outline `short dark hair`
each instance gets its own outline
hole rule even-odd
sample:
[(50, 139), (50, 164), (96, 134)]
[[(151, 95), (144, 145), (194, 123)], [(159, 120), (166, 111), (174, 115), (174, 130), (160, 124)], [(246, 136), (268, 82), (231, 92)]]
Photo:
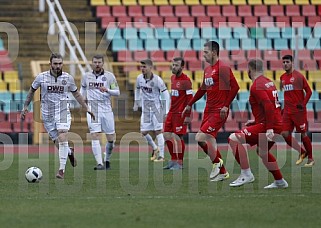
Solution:
[(181, 57), (177, 57), (173, 58), (173, 61), (181, 61), (181, 65), (182, 67), (185, 66), (185, 62), (183, 58)]
[(215, 41), (209, 41), (205, 43), (204, 46), (204, 47), (208, 47), (211, 51), (216, 51), (217, 55), (218, 56), (219, 56), (219, 52), (220, 48), (219, 43)]
[(151, 66), (153, 66), (153, 64), (152, 60), (148, 59), (145, 59), (140, 61), (141, 64), (145, 64)]
[(252, 69), (253, 69), (257, 72), (263, 72), (263, 61), (259, 59), (252, 59), (248, 62), (248, 66)]
[(61, 54), (57, 53), (51, 53), (50, 58), (50, 63), (52, 63), (52, 59), (56, 58), (57, 59), (62, 59), (63, 61), (63, 58)]
[(102, 59), (103, 63), (104, 61), (104, 56), (100, 54), (97, 54), (93, 56), (92, 61), (95, 57), (95, 59)]
[(291, 55), (284, 55), (282, 58), (282, 60), (291, 60), (289, 61), (293, 62), (293, 56)]

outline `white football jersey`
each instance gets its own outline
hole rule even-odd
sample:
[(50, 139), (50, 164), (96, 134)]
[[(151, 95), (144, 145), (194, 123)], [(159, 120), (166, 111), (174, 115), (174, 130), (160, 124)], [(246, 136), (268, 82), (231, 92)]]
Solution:
[(96, 113), (101, 112), (112, 112), (111, 98), (110, 94), (106, 92), (103, 92), (99, 91), (100, 87), (104, 87), (108, 89), (115, 90), (119, 90), (119, 87), (116, 78), (113, 73), (107, 71), (103, 71), (101, 74), (97, 75), (92, 72), (88, 72), (84, 75), (82, 79), (81, 84), (82, 89), (86, 90), (87, 94), (88, 105), (90, 106), (92, 112)]
[(166, 90), (167, 90), (167, 88), (162, 78), (157, 75), (153, 74), (151, 78), (152, 79), (145, 79), (143, 74), (139, 74), (137, 78), (136, 83), (136, 89), (140, 89), (141, 93), (140, 98), (141, 98), (142, 108), (143, 111), (149, 109), (147, 110), (153, 111), (155, 108), (159, 111), (162, 106), (160, 98), (160, 93)]
[(59, 114), (64, 112), (69, 111), (69, 103), (70, 99), (68, 96), (68, 92), (77, 92), (77, 87), (75, 83), (74, 78), (69, 74), (63, 71), (61, 76), (56, 77), (50, 74), (50, 71), (46, 71), (41, 73), (37, 75), (31, 86), (36, 91), (40, 86), (41, 90), (41, 109), (42, 115), (47, 116), (51, 116), (55, 114)]

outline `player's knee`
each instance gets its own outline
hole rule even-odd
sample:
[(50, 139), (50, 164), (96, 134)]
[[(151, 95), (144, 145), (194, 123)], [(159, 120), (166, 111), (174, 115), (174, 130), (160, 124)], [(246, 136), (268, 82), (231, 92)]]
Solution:
[(172, 133), (168, 132), (164, 132), (163, 135), (165, 140), (170, 140), (172, 136)]
[(206, 140), (206, 135), (204, 133), (200, 132), (198, 132), (195, 137), (195, 140), (198, 142), (205, 142)]
[(281, 134), (284, 138), (287, 138), (289, 136), (289, 132), (287, 131), (282, 131)]
[(99, 133), (93, 132), (95, 133), (91, 133), (92, 140), (99, 140)]

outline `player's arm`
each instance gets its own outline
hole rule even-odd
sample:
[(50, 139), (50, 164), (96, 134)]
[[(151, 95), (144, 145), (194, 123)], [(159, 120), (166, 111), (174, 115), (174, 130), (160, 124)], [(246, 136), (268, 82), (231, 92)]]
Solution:
[(118, 84), (116, 79), (114, 75), (112, 75), (113, 79), (111, 83), (110, 84), (109, 88), (103, 87), (100, 88), (101, 93), (102, 92), (105, 92), (110, 95), (113, 96), (119, 96), (120, 94), (120, 92)]
[(161, 92), (161, 99), (164, 100), (165, 100), (166, 106), (165, 104), (166, 111), (165, 109), (165, 114), (167, 115), (170, 109), (170, 95), (167, 89), (162, 91)]
[(253, 96), (258, 100), (256, 101), (260, 104), (264, 111), (266, 120), (266, 129), (273, 129), (274, 123), (274, 115), (275, 115), (274, 111), (275, 109), (280, 107), (279, 103), (277, 108), (276, 106), (277, 104), (273, 101), (270, 100), (268, 93), (272, 93), (273, 97), (276, 99), (277, 94), (277, 90), (273, 91), (264, 89), (264, 88), (259, 87), (255, 91), (251, 91), (253, 92)]
[(134, 97), (134, 102), (133, 111), (137, 111), (139, 106), (140, 108), (141, 106), (141, 101), (140, 103), (141, 99), (140, 94), (141, 93), (138, 80), (138, 77), (137, 77), (135, 86)]
[[(186, 85), (185, 90), (185, 106), (193, 99), (193, 95), (192, 84), (191, 80), (187, 80), (185, 84)], [(185, 112), (183, 117), (185, 117), (184, 120), (184, 124), (189, 124), (191, 121), (190, 114), (191, 116), (191, 110), (189, 110)]]
[(26, 119), (25, 118), (26, 113), (28, 113), (28, 107), (32, 100), (33, 100), (34, 94), (36, 90), (37, 89), (35, 89), (31, 86), (26, 97), (26, 99), (24, 103), (24, 106), (21, 112), (20, 118), (22, 119)]
[(312, 95), (312, 91), (305, 77), (303, 75), (303, 90), (305, 91), (305, 95), (303, 103), (305, 107), (306, 107), (306, 106)]

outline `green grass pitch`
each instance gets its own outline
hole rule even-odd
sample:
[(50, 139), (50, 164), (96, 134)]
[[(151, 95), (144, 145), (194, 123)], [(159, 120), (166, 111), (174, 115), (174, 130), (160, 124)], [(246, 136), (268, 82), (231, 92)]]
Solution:
[[(150, 162), (147, 152), (135, 153), (114, 153), (111, 162), (112, 169), (107, 171), (93, 171), (95, 163), (92, 153), (77, 153), (78, 167), (72, 168), (68, 162), (64, 181), (54, 178), (58, 165), (58, 155), (51, 153), (29, 154), (25, 153), (13, 154), (0, 153), (0, 227), (87, 227), (91, 226), (110, 227), (305, 227), (319, 227), (319, 220), (321, 196), (321, 182), (320, 153), (315, 153), (316, 165), (312, 168), (305, 168), (295, 165), (297, 153), (283, 151), (276, 153), (284, 177), (289, 183), (289, 189), (263, 190), (264, 186), (272, 182), (271, 175), (266, 171), (254, 150), (250, 150), (249, 154), (251, 166), (256, 179), (255, 183), (236, 188), (230, 188), (229, 183), (238, 177), (240, 170), (230, 152), (222, 151), (227, 169), (230, 173), (230, 179), (222, 182), (216, 183), (209, 181), (209, 174), (211, 167), (209, 160), (202, 152), (192, 152), (186, 153), (183, 171), (170, 171), (162, 169), (163, 164)], [(39, 166), (43, 172), (43, 180), (39, 183), (28, 183), (24, 178), (24, 172), (30, 166)]]

